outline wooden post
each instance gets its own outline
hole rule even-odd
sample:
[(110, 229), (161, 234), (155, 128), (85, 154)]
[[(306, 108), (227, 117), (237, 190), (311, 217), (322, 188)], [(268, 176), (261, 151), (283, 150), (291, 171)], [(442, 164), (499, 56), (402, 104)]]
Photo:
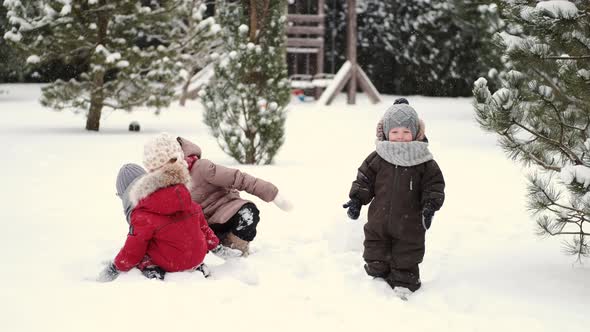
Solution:
[[(324, 73), (324, 54), (325, 50), (324, 43), (323, 40), (321, 46), (316, 54), (316, 68), (315, 73)], [(325, 0), (318, 0), (318, 15), (323, 18), (325, 13), (324, 2)], [(320, 98), (324, 88), (316, 87), (314, 92), (316, 101)], [(326, 22), (322, 21), (321, 26), (323, 30)]]
[(380, 101), (380, 95), (366, 74), (358, 64), (357, 59), (357, 27), (356, 0), (347, 0), (347, 60), (337, 73), (332, 81), (324, 91), (319, 101), (328, 105), (333, 101), (336, 96), (344, 87), (348, 82), (348, 104), (355, 104), (357, 88), (360, 87), (369, 97), (372, 102), (376, 103)]
[(356, 4), (356, 0), (347, 0), (347, 6), (348, 4), (347, 13), (348, 22), (347, 27), (347, 58), (351, 64), (351, 68), (350, 79), (348, 83), (348, 104), (355, 104), (356, 99), (357, 81), (357, 25)]

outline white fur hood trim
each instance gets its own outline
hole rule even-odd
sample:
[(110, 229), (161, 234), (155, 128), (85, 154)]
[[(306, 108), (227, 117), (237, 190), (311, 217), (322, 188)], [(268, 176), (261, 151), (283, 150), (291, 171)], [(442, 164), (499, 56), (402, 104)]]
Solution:
[(167, 164), (156, 170), (147, 174), (134, 183), (130, 191), (130, 199), (133, 205), (136, 206), (140, 200), (148, 196), (158, 190), (166, 187), (178, 184), (183, 184), (190, 188), (191, 180), (185, 160), (180, 160), (175, 163)]

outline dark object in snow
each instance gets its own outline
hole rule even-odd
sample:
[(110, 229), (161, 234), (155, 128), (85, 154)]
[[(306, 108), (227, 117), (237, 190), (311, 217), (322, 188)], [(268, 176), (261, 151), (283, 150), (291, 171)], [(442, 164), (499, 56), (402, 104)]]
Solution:
[(397, 104), (408, 104), (409, 106), (409, 103), (407, 99), (405, 98), (398, 98), (394, 101), (394, 105)]
[(129, 129), (127, 130), (132, 131), (139, 132), (140, 130), (140, 124), (136, 121), (132, 121), (129, 125)]
[(359, 217), (362, 204), (361, 203), (358, 199), (354, 198), (351, 198), (347, 203), (343, 204), (343, 208), (348, 208), (347, 215), (348, 213), (349, 218), (355, 220)]
[(149, 279), (153, 279), (164, 280), (164, 279), (166, 272), (165, 270), (158, 266), (150, 266), (141, 271), (144, 276)]

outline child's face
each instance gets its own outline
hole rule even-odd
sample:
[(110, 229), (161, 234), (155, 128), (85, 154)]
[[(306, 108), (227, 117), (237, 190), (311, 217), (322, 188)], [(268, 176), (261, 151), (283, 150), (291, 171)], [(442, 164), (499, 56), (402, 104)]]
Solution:
[(388, 136), (389, 141), (394, 142), (409, 142), (413, 140), (411, 130), (405, 127), (395, 127), (390, 130)]

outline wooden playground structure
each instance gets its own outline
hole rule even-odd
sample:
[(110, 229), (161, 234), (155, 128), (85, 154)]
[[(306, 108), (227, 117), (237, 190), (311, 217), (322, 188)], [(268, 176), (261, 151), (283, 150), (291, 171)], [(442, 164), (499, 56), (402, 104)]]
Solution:
[(347, 95), (347, 104), (355, 104), (358, 86), (367, 94), (373, 103), (380, 102), (380, 95), (368, 77), (357, 62), (357, 29), (356, 0), (347, 0), (347, 60), (336, 74), (325, 74), (324, 67), (325, 43), (324, 39), (325, 31), (325, 0), (294, 0), (289, 5), (289, 12), (287, 16), (287, 60), (291, 74), (290, 79), (293, 89), (313, 89), (315, 97), (322, 103), (329, 105), (340, 91), (348, 84)]
[[(326, 29), (325, 24), (326, 15), (325, 10), (325, 0), (291, 0), (288, 5), (287, 26), (287, 59), (290, 75), (291, 88), (310, 92), (318, 102), (329, 105), (345, 86), (347, 86), (347, 104), (355, 104), (358, 87), (362, 89), (374, 104), (380, 101), (380, 94), (357, 62), (357, 27), (356, 0), (347, 0), (347, 45), (346, 56), (347, 60), (336, 73), (326, 73), (324, 66)], [(184, 105), (184, 100), (197, 98), (201, 86), (207, 83), (213, 76), (213, 62), (200, 71), (184, 86), (180, 105)]]

